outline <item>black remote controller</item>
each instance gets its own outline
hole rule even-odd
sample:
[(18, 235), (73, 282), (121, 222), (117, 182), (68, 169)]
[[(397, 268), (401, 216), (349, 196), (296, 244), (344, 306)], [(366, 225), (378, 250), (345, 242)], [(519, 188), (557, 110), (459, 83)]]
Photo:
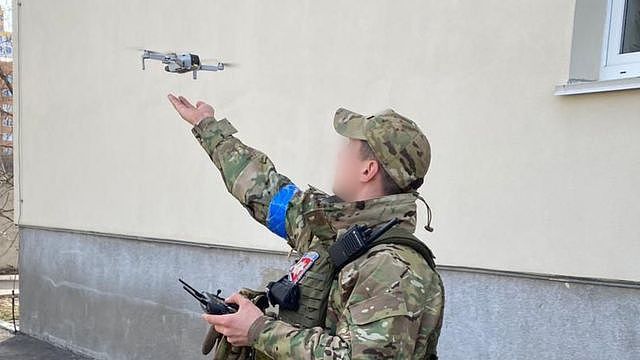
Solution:
[(202, 308), (206, 314), (219, 315), (235, 313), (238, 309), (237, 304), (228, 304), (224, 302), (224, 298), (220, 297), (221, 290), (219, 289), (216, 294), (203, 291), (202, 292), (198, 291), (181, 279), (178, 280), (183, 285), (183, 289), (199, 301)]

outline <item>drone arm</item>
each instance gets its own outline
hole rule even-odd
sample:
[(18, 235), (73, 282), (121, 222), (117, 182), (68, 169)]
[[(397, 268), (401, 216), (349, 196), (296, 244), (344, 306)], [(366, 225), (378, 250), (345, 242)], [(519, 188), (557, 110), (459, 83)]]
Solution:
[(224, 70), (224, 65), (223, 63), (219, 63), (216, 65), (202, 65), (200, 66), (200, 70), (209, 71), (219, 71)]
[(142, 69), (145, 70), (145, 60), (148, 59), (158, 60), (163, 61), (166, 57), (166, 55), (154, 52), (149, 51), (145, 51), (142, 55), (141, 60), (142, 58)]
[(165, 54), (158, 53), (152, 52), (148, 52), (144, 54), (143, 53), (143, 58), (145, 58), (157, 60), (163, 60), (168, 56)]

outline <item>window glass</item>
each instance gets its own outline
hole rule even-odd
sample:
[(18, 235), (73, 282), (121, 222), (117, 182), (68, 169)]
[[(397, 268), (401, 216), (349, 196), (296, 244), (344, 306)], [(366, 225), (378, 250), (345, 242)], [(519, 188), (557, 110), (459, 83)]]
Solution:
[(640, 52), (640, 0), (627, 0), (625, 9), (623, 34), (622, 35), (622, 46), (621, 53)]

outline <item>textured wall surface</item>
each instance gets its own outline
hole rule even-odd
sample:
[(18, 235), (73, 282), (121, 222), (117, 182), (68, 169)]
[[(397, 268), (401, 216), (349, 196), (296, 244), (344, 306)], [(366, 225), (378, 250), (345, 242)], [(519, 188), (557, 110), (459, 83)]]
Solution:
[[(21, 0), (17, 15), (18, 107), (19, 181), (18, 221), (22, 224), (279, 250), (286, 250), (282, 241), (246, 219), (246, 211), (228, 195), (217, 171), (165, 98), (169, 91), (212, 102), (219, 117), (228, 117), (238, 129), (238, 138), (268, 154), (280, 170), (303, 189), (309, 183), (330, 192), (336, 145), (341, 140), (330, 124), (338, 106), (369, 114), (390, 107), (415, 120), (429, 137), (433, 151), (431, 167), (422, 191), (434, 209), (434, 234), (418, 231), (447, 265), (640, 281), (637, 255), (640, 251), (640, 201), (640, 122), (638, 118), (638, 90), (569, 97), (553, 96), (555, 86), (568, 80), (575, 1), (542, 0), (428, 1), (359, 0), (350, 2), (298, 0), (266, 1), (193, 0), (188, 9), (178, 7), (175, 0), (119, 1)], [(193, 51), (205, 58), (217, 58), (237, 64), (219, 73), (200, 73), (198, 80), (164, 72), (159, 62), (149, 62), (147, 71), (141, 71), (139, 46), (157, 50)], [(66, 54), (48, 57), (44, 67), (41, 54)]]
[[(196, 286), (209, 289), (223, 288), (226, 295), (240, 286), (258, 287), (277, 276), (288, 263), (284, 255), (144, 241), (75, 233), (23, 228), (21, 234), (21, 323), (23, 332), (101, 359), (200, 359), (200, 341), (206, 329), (195, 301), (178, 287), (177, 278), (182, 276)], [(607, 286), (585, 285), (453, 271), (442, 271), (446, 290), (445, 323), (439, 348), (442, 360), (497, 359), (640, 359), (640, 290)]]

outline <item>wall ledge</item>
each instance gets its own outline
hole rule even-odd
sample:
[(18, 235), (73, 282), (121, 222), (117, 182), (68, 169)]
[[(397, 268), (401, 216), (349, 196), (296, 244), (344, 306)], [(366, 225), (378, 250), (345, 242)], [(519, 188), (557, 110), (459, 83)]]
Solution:
[[(507, 277), (524, 278), (568, 283), (640, 289), (640, 282), (627, 280), (582, 277), (576, 276), (528, 272), (472, 267), (456, 265), (437, 264), (437, 270), (483, 274)], [(220, 249), (286, 256), (289, 252), (241, 247), (237, 247), (225, 245), (200, 243), (180, 240), (155, 238), (122, 234), (105, 233), (94, 231), (61, 228), (35, 225), (18, 224), (20, 229), (28, 229), (72, 233), (94, 236), (99, 236), (113, 238), (135, 240), (139, 241), (199, 247), (214, 249)]]
[(625, 90), (636, 89), (640, 89), (640, 77), (634, 77), (632, 78), (610, 80), (578, 80), (570, 79), (567, 83), (556, 86), (554, 93), (554, 95), (560, 96), (571, 95), (585, 94), (605, 92)]

